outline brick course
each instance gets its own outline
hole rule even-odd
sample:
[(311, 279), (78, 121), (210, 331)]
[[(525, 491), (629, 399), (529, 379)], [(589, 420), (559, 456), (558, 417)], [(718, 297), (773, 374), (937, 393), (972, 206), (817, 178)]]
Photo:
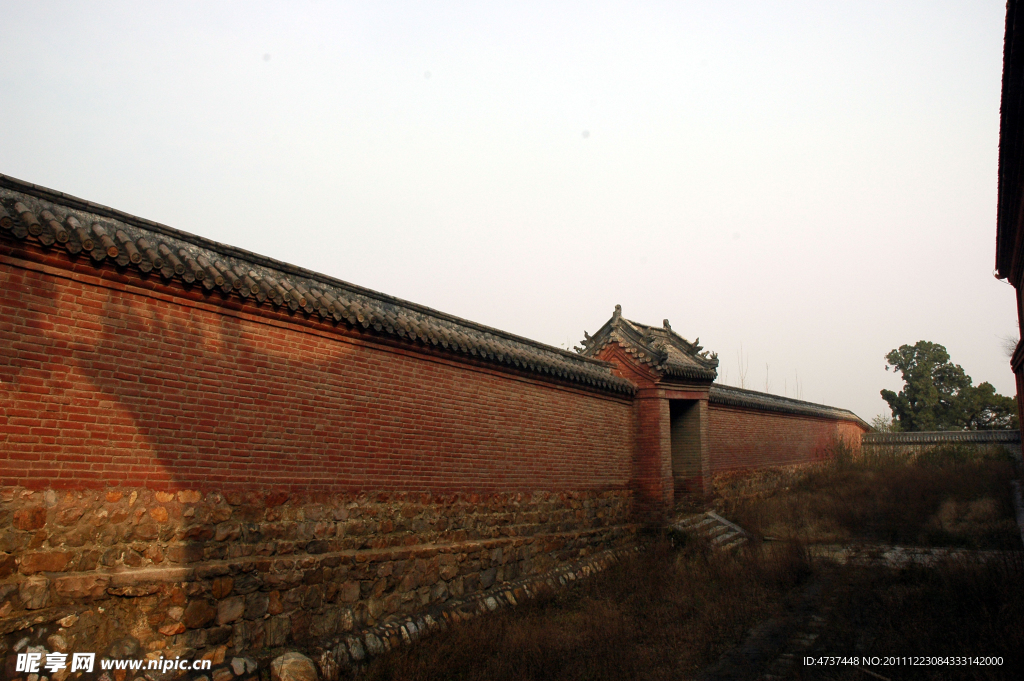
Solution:
[(14, 266), (8, 261), (0, 272), (0, 340), (8, 349), (0, 359), (0, 417), (1, 484), (31, 487), (94, 487), (125, 483), (228, 489), (257, 485), (287, 490), (346, 491), (366, 489), (450, 491), (500, 491), (532, 489), (624, 489), (629, 483), (634, 442), (632, 405), (627, 400), (507, 374), (355, 338), (214, 307), (185, 298), (157, 297), (129, 281), (116, 287), (99, 278)]

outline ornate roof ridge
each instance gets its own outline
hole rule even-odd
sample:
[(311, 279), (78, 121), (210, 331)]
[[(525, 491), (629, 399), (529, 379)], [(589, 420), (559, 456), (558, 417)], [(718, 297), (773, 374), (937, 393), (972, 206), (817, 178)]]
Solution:
[(257, 306), (270, 305), (286, 313), (304, 312), (310, 318), (336, 325), (344, 323), (363, 332), (382, 335), (456, 354), (609, 392), (633, 395), (636, 386), (612, 373), (608, 363), (554, 347), (260, 255), (59, 192), (0, 174), (0, 235), (35, 243), (44, 248), (59, 248), (100, 268), (113, 262), (117, 268), (135, 270), (166, 285), (176, 281), (187, 288), (208, 292), (219, 287), (223, 294)]
[(698, 340), (690, 342), (672, 330), (668, 319), (664, 319), (662, 327), (650, 326), (621, 317), (621, 305), (616, 305), (613, 315), (592, 337), (587, 332), (581, 346), (575, 349), (584, 356), (595, 356), (611, 342), (616, 342), (639, 363), (650, 365), (651, 369), (664, 375), (701, 380), (714, 380), (717, 375), (717, 354), (704, 351)]

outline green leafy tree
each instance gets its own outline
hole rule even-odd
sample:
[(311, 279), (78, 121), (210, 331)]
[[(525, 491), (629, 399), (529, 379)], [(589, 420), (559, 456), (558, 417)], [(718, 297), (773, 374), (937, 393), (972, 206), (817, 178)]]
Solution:
[(886, 354), (887, 368), (901, 371), (905, 386), (898, 394), (888, 389), (880, 391), (901, 431), (911, 431), (1018, 428), (1016, 399), (997, 394), (993, 386), (986, 382), (974, 387), (972, 380), (959, 365), (953, 364), (946, 349), (942, 345), (921, 340), (913, 346), (905, 345)]
[(996, 393), (994, 386), (987, 382), (983, 382), (971, 391), (970, 399), (965, 406), (966, 410), (966, 428), (972, 430), (1007, 429), (1015, 429), (1019, 427), (1016, 397), (1004, 396)]

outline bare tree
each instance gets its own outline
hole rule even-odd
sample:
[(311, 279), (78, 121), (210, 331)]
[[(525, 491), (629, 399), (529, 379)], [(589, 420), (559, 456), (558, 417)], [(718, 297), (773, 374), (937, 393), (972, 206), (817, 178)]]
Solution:
[(899, 432), (900, 428), (899, 423), (895, 421), (889, 416), (882, 414), (878, 414), (871, 420), (871, 425), (877, 432), (886, 433)]
[(1019, 338), (1011, 333), (1000, 338), (1003, 351), (1007, 358), (1012, 358), (1019, 342)]
[(739, 367), (739, 387), (742, 389), (747, 389), (748, 358), (744, 355), (742, 344), (741, 345), (737, 355)]

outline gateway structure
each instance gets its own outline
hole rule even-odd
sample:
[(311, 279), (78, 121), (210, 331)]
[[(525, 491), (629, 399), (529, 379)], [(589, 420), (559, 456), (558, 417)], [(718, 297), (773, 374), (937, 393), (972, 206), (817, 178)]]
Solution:
[(714, 384), (718, 359), (670, 329), (633, 322), (616, 313), (574, 354), (6, 176), (0, 176), (0, 616), (2, 644), (58, 629), (69, 649), (96, 650), (129, 636), (139, 655), (237, 655), (270, 647), (324, 640), (633, 543), (639, 525), (665, 516), (680, 492), (706, 492), (719, 471), (812, 462), (838, 437), (857, 445), (867, 425), (849, 411)]

